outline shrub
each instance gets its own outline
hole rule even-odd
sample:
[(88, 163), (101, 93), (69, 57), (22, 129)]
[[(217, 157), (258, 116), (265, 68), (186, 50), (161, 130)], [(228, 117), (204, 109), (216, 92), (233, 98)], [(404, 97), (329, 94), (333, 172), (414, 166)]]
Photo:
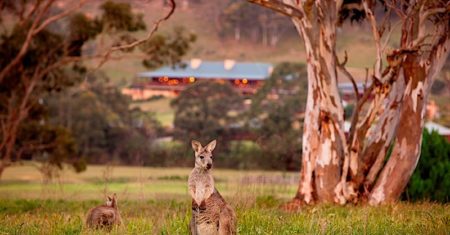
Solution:
[(412, 176), (403, 196), (404, 199), (414, 200), (413, 201), (426, 199), (445, 203), (449, 202), (450, 192), (450, 143), (445, 138), (441, 136), (435, 131), (430, 132), (424, 128), (421, 152), (421, 156), (415, 171)]
[(218, 154), (214, 161), (214, 164), (219, 167), (239, 169), (265, 169), (265, 163), (267, 163), (267, 159), (264, 159), (261, 150), (258, 145), (251, 141), (232, 141), (230, 144), (229, 151), (222, 153)]

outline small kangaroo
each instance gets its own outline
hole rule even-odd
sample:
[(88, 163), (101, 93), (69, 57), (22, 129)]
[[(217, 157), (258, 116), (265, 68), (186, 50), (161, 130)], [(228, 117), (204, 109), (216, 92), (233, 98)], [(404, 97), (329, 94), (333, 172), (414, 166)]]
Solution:
[(215, 139), (203, 148), (200, 142), (193, 140), (191, 144), (195, 154), (195, 167), (191, 172), (188, 181), (188, 186), (189, 192), (192, 198), (192, 217), (189, 225), (190, 229), (190, 234), (195, 235), (223, 235), (236, 234), (236, 216), (234, 210), (228, 205), (215, 187), (213, 178), (210, 172), (212, 165), (212, 152), (217, 144)]
[(107, 200), (105, 205), (98, 206), (90, 209), (87, 215), (86, 224), (87, 227), (93, 229), (105, 229), (109, 231), (116, 225), (121, 225), (122, 223), (121, 217), (118, 209), (116, 195), (115, 193), (112, 197), (107, 196)]

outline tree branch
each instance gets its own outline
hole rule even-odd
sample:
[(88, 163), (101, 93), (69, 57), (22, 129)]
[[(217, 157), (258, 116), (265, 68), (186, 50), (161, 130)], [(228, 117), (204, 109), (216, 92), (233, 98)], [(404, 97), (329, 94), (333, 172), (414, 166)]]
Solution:
[(248, 2), (262, 6), (273, 10), (286, 16), (300, 19), (304, 17), (304, 12), (290, 5), (278, 0), (248, 0)]
[(166, 15), (155, 22), (152, 29), (144, 39), (138, 40), (133, 42), (129, 44), (117, 46), (112, 46), (108, 51), (104, 53), (103, 58), (99, 63), (94, 70), (95, 70), (101, 67), (108, 59), (111, 54), (116, 51), (124, 50), (136, 47), (137, 46), (144, 43), (150, 39), (158, 29), (160, 24), (164, 21), (168, 20), (174, 12), (176, 7), (176, 4), (174, 0), (170, 0), (171, 5), (171, 9), (170, 10)]
[(80, 0), (78, 4), (73, 7), (66, 10), (60, 13), (55, 15), (48, 18), (35, 30), (33, 31), (34, 35), (38, 33), (50, 24), (56, 21), (69, 15), (75, 11), (76, 10), (82, 7), (87, 1), (85, 0)]
[(392, 33), (397, 27), (398, 26), (402, 23), (402, 21), (398, 21), (393, 27), (391, 27), (387, 35), (386, 36), (385, 40), (382, 47), (382, 51), (385, 51), (386, 48), (388, 43), (389, 43), (390, 38), (392, 34)]
[(374, 66), (374, 75), (377, 79), (381, 79), (381, 75), (382, 57), (382, 51), (380, 43), (380, 38), (381, 38), (378, 30), (376, 20), (373, 13), (369, 7), (368, 6), (367, 0), (363, 0), (363, 6), (365, 10), (367, 17), (372, 29), (373, 36), (375, 43), (377, 52), (375, 65)]
[(359, 90), (358, 88), (355, 80), (351, 73), (346, 69), (345, 64), (346, 64), (348, 59), (347, 52), (345, 51), (344, 61), (341, 64), (339, 61), (336, 55), (335, 56), (336, 64), (340, 71), (351, 81), (355, 94), (356, 101), (358, 102), (359, 98)]
[(38, 1), (40, 0), (36, 1), (32, 8), (25, 18), (22, 19), (22, 22), (26, 22), (25, 21), (30, 19), (32, 17), (39, 7), (41, 5), (42, 1)]
[(426, 30), (426, 26), (425, 24), (427, 19), (431, 16), (435, 14), (442, 13), (449, 11), (445, 8), (433, 8), (426, 10), (424, 10), (425, 4), (423, 4), (420, 9), (419, 14), (419, 18), (418, 31), (416, 39), (412, 42), (412, 47), (416, 47), (420, 45), (426, 38), (428, 35), (425, 34)]
[(359, 119), (359, 115), (361, 111), (371, 94), (375, 86), (373, 81), (367, 90), (366, 88), (364, 93), (360, 99), (358, 100), (356, 105), (352, 114), (348, 140), (349, 144), (349, 152), (350, 150), (351, 152), (354, 147), (355, 141), (354, 143), (356, 132), (356, 131), (361, 128), (357, 128), (358, 123)]
[(80, 7), (87, 0), (80, 0), (80, 4), (76, 7), (70, 9), (61, 13), (51, 17), (46, 20), (40, 25), (38, 25), (42, 18), (49, 10), (55, 0), (49, 0), (44, 6), (42, 10), (38, 14), (32, 25), (28, 31), (26, 38), (19, 52), (10, 63), (3, 68), (0, 73), (0, 82), (3, 81), (9, 72), (17, 65), (18, 65), (21, 60), (25, 55), (34, 36), (42, 30), (51, 23), (68, 15), (76, 9)]
[(407, 17), (407, 15), (401, 10), (402, 8), (395, 5), (397, 3), (390, 0), (386, 0), (385, 2), (386, 6), (390, 8), (391, 9), (393, 9), (396, 13), (402, 20), (403, 22)]

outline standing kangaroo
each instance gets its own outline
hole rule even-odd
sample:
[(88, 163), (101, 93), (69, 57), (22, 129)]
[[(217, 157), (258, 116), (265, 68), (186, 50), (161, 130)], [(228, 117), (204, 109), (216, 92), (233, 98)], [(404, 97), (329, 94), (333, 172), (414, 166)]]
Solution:
[(193, 140), (191, 144), (195, 154), (195, 167), (191, 172), (188, 181), (188, 186), (189, 192), (192, 198), (192, 216), (189, 227), (191, 235), (223, 235), (236, 234), (236, 216), (234, 211), (225, 201), (215, 187), (213, 178), (210, 172), (212, 165), (212, 152), (216, 145), (216, 140), (214, 140), (204, 147), (197, 141)]
[(106, 204), (90, 209), (87, 215), (86, 224), (88, 228), (95, 229), (105, 229), (110, 231), (114, 225), (121, 225), (122, 222), (121, 219), (117, 204), (116, 193), (112, 197), (108, 196), (107, 199)]

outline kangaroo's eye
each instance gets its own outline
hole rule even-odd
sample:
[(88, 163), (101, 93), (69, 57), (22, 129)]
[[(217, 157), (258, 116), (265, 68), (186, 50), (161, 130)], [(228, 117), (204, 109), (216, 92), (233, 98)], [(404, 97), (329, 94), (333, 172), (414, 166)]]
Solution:
[(204, 159), (204, 156), (200, 156), (200, 159)]

